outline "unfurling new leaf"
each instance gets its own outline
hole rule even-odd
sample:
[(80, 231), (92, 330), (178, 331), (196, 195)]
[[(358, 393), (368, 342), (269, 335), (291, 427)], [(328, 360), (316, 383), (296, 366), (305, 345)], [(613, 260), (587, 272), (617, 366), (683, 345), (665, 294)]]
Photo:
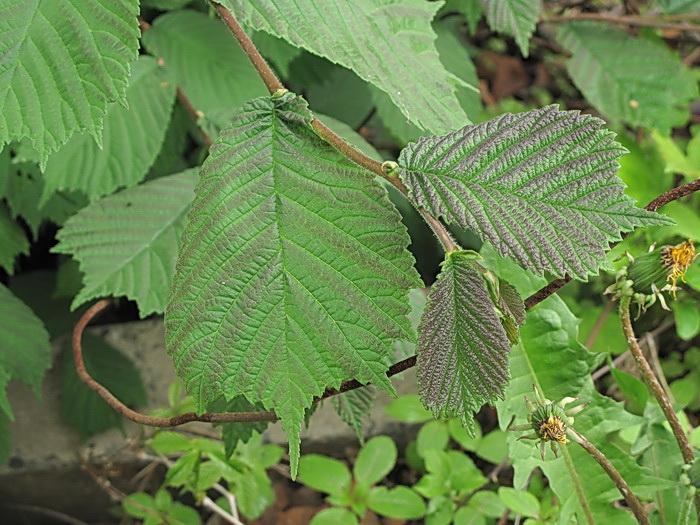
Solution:
[(465, 127), (451, 134), (423, 138), (405, 147), (399, 158), (399, 174), (407, 186), (413, 202), (447, 221), (471, 229), (484, 240), (488, 240), (501, 255), (512, 257), (524, 268), (584, 279), (606, 265), (605, 253), (609, 242), (621, 240), (620, 233), (641, 226), (672, 224), (670, 219), (636, 207), (632, 199), (624, 194), (624, 184), (616, 175), (619, 157), (626, 151), (603, 126), (602, 120), (572, 111), (560, 111), (553, 105), (519, 114), (505, 114), (484, 123)]
[(485, 403), (495, 403), (498, 398), (502, 398), (509, 379), (508, 366), (509, 340), (496, 312), (482, 275), (472, 262), (478, 255), (467, 251), (448, 253), (437, 281), (433, 286), (419, 329), (418, 350), (418, 383), (423, 404), (438, 416), (459, 417), (470, 432), (474, 433), (474, 413)]
[(289, 439), (292, 473), (296, 471), (300, 433), (305, 411), (326, 387), (339, 387), (343, 380), (354, 378), (393, 393), (385, 371), (393, 339), (413, 340), (407, 296), (410, 287), (421, 286), (407, 247), (409, 240), (397, 210), (393, 208), (383, 187), (368, 173), (357, 168), (314, 134), (310, 127), (311, 114), (302, 98), (289, 93), (277, 98), (265, 97), (248, 102), (235, 116), (230, 127), (223, 130), (203, 168), (183, 240), (166, 317), (166, 340), (177, 370), (200, 410), (222, 394), (227, 400), (242, 394), (251, 402), (261, 401), (266, 408), (275, 410)]

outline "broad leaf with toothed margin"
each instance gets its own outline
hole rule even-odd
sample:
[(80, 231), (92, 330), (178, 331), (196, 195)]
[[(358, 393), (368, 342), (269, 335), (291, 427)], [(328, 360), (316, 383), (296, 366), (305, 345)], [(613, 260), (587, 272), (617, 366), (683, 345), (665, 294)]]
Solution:
[(138, 0), (69, 0), (53, 1), (31, 0), (1, 0), (0, 5), (0, 119), (0, 147), (13, 140), (28, 136), (43, 161), (78, 131), (86, 131), (97, 139), (101, 137), (100, 126), (109, 102), (124, 101), (130, 62), (137, 58), (139, 30), (137, 20)]
[(510, 344), (497, 314), (481, 273), (475, 268), (471, 260), (479, 256), (471, 252), (454, 252), (447, 255), (438, 279), (432, 288), (418, 331), (418, 381), (422, 402), (438, 416), (459, 417), (470, 433), (474, 433), (474, 413), (485, 403), (495, 403), (498, 398), (502, 398), (508, 382), (508, 355)]
[(164, 311), (185, 224), (186, 214), (192, 201), (196, 175), (192, 169), (182, 173), (159, 178), (106, 197), (85, 207), (69, 219), (57, 235), (59, 242), (51, 251), (70, 254), (80, 265), (84, 285), (73, 301), (72, 309), (91, 299), (108, 296), (125, 296), (137, 303), (141, 317)]
[(177, 370), (200, 410), (219, 395), (229, 399), (241, 394), (276, 411), (289, 438), (293, 474), (296, 470), (299, 451), (299, 434), (305, 411), (326, 387), (339, 387), (343, 380), (354, 378), (394, 392), (386, 375), (387, 357), (394, 339), (413, 339), (409, 316), (408, 289), (420, 283), (407, 247), (407, 233), (381, 185), (368, 173), (356, 167), (314, 134), (309, 125), (312, 117), (304, 100), (289, 92), (280, 98), (262, 97), (247, 103), (234, 117), (231, 126), (223, 131), (204, 165), (185, 232), (166, 315), (166, 340)]
[(441, 62), (435, 43), (436, 36), (431, 26), (431, 21), (441, 6), (439, 2), (428, 3), (423, 0), (299, 0), (292, 1), (265, 0), (215, 0), (231, 11), (239, 20), (256, 29), (267, 32), (352, 70), (361, 78), (371, 83), (386, 93), (407, 119), (429, 133), (442, 133), (453, 130), (469, 122), (456, 97), (455, 88), (464, 84), (461, 80), (447, 71)]
[(513, 36), (523, 55), (527, 57), (529, 53), (529, 40), (535, 30), (539, 14), (542, 9), (542, 0), (481, 0), (489, 26), (496, 31)]
[(171, 111), (175, 96), (175, 85), (167, 79), (166, 72), (152, 57), (143, 56), (133, 65), (126, 94), (128, 108), (114, 103), (107, 109), (103, 125), (103, 141), (99, 146), (88, 133), (74, 135), (64, 147), (49, 157), (44, 174), (44, 185), (41, 202), (46, 202), (56, 189), (67, 189), (80, 191), (92, 199), (111, 193), (121, 187), (133, 186), (143, 179), (158, 155), (171, 117)]
[(489, 241), (501, 255), (512, 257), (523, 267), (540, 272), (547, 270), (559, 275), (567, 274), (583, 280), (606, 265), (605, 252), (609, 242), (621, 240), (620, 233), (641, 226), (673, 224), (670, 219), (636, 207), (632, 199), (624, 194), (624, 184), (616, 175), (619, 158), (626, 150), (615, 141), (613, 133), (603, 128), (603, 121), (574, 111), (560, 111), (553, 105), (519, 114), (505, 114), (484, 123), (466, 127), (444, 136), (425, 137), (407, 146), (399, 156), (399, 174), (407, 186), (412, 202), (447, 221), (471, 229), (483, 239)]

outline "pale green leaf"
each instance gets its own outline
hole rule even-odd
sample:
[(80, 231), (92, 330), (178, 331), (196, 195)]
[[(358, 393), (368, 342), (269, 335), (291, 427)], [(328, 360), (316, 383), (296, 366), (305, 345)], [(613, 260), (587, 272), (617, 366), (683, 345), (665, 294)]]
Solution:
[(407, 296), (409, 288), (419, 285), (412, 258), (404, 247), (409, 243), (405, 229), (382, 187), (319, 138), (309, 129), (311, 115), (303, 100), (290, 93), (278, 98), (263, 97), (246, 104), (221, 134), (203, 168), (185, 233), (166, 317), (166, 338), (177, 370), (200, 410), (220, 394), (229, 399), (241, 394), (276, 411), (289, 438), (293, 473), (298, 459), (299, 434), (306, 410), (327, 387), (339, 387), (343, 380), (354, 378), (394, 392), (385, 374), (392, 340), (413, 338)]
[(303, 456), (300, 461), (299, 468), (299, 476), (301, 481), (308, 486), (316, 490), (328, 493), (332, 495), (341, 495), (349, 492), (352, 480), (350, 472), (345, 464), (336, 459), (316, 454), (309, 454)]
[(508, 382), (508, 355), (510, 344), (494, 308), (483, 278), (470, 259), (475, 258), (466, 252), (453, 252), (447, 256), (437, 280), (433, 286), (419, 328), (417, 373), (419, 389), (423, 403), (438, 417), (458, 417), (470, 432), (474, 434), (474, 413), (485, 403), (493, 403), (503, 395)]
[(371, 489), (367, 497), (367, 504), (370, 509), (379, 514), (397, 519), (417, 519), (423, 517), (427, 510), (424, 500), (415, 492), (408, 487), (404, 486), (399, 486), (389, 489), (383, 486), (379, 486)]
[(202, 112), (207, 119), (210, 112), (230, 117), (237, 108), (250, 99), (267, 93), (266, 89), (249, 60), (226, 27), (218, 19), (197, 11), (181, 10), (159, 16), (143, 37), (144, 46), (154, 56), (164, 59), (165, 65), (171, 76), (186, 95), (195, 109)]
[(641, 226), (672, 224), (669, 219), (634, 206), (632, 199), (623, 194), (624, 185), (615, 174), (619, 166), (617, 160), (625, 151), (604, 128), (602, 120), (572, 111), (560, 111), (553, 105), (519, 114), (505, 114), (484, 123), (467, 127), (444, 136), (425, 137), (405, 148), (399, 156), (399, 174), (407, 186), (412, 202), (447, 221), (472, 230), (493, 245), (500, 254), (511, 257), (525, 268), (584, 279), (606, 265), (605, 253), (609, 242), (621, 240), (620, 233)]
[(495, 31), (513, 36), (523, 55), (527, 57), (529, 53), (529, 40), (534, 32), (542, 6), (541, 0), (481, 0), (489, 26)]
[(517, 490), (511, 487), (500, 487), (498, 490), (498, 496), (505, 506), (517, 514), (529, 517), (536, 517), (540, 510), (540, 504), (536, 497), (532, 494), (526, 491)]
[(446, 70), (441, 63), (434, 42), (436, 36), (429, 24), (442, 4), (415, 0), (358, 0), (351, 2), (343, 0), (303, 0), (299, 1), (247, 0), (217, 0), (242, 21), (255, 28), (285, 39), (290, 43), (342, 65), (388, 94), (406, 117), (426, 132), (442, 133), (456, 129), (468, 121), (455, 95), (455, 88), (462, 82)]
[(44, 175), (43, 203), (57, 189), (80, 190), (92, 199), (108, 194), (119, 188), (132, 186), (142, 180), (157, 157), (168, 126), (176, 87), (167, 79), (165, 70), (151, 57), (142, 56), (133, 66), (126, 94), (128, 108), (118, 104), (113, 104), (107, 108), (104, 124), (102, 145), (98, 145), (89, 134), (75, 135), (65, 146), (49, 157)]
[(387, 436), (375, 436), (364, 445), (358, 454), (355, 463), (353, 471), (356, 482), (363, 487), (367, 487), (376, 484), (389, 474), (394, 467), (396, 463), (398, 453), (396, 445), (391, 437)]
[[(622, 404), (596, 394), (590, 374), (600, 360), (577, 341), (578, 321), (556, 294), (528, 311), (527, 322), (521, 330), (521, 344), (512, 349), (510, 362), (512, 378), (508, 387), (505, 401), (498, 403), (498, 412), (501, 428), (525, 423), (527, 412), (523, 396), (533, 397), (533, 384), (537, 385), (547, 398), (555, 401), (567, 396), (577, 396), (592, 403), (575, 417), (574, 427), (606, 455), (638, 494), (644, 494), (669, 485), (665, 481), (651, 477), (649, 471), (639, 466), (634, 457), (620, 450), (610, 439), (610, 434), (639, 423), (641, 419), (625, 411)], [(523, 433), (507, 432), (509, 456), (513, 462), (514, 472), (513, 486), (518, 490), (524, 487), (533, 468), (541, 467), (562, 506), (559, 520), (569, 523), (576, 514), (579, 521), (586, 520), (578, 494), (582, 491), (597, 521), (601, 523), (631, 523), (631, 514), (612, 505), (610, 501), (622, 498), (612, 482), (596, 462), (576, 443), (566, 444), (566, 452), (570, 454), (575, 468), (571, 470), (562, 456), (555, 460), (549, 451), (545, 461), (540, 460), (540, 453), (533, 441), (517, 440)]]
[(689, 104), (698, 94), (697, 82), (677, 54), (671, 51), (662, 43), (630, 35), (607, 24), (583, 21), (562, 25), (557, 32), (561, 44), (571, 52), (572, 57), (567, 64), (567, 68), (574, 82), (586, 98), (604, 115), (615, 123), (624, 122), (633, 126), (654, 127), (665, 133), (671, 128), (685, 123), (689, 117)]
[[(65, 348), (62, 366), (61, 389), (61, 417), (76, 430), (82, 439), (86, 439), (108, 428), (114, 427), (122, 428), (122, 416), (111, 407), (95, 392), (91, 389), (78, 377), (72, 355), (68, 348)], [(100, 338), (86, 334), (82, 338), (83, 357), (87, 371), (97, 381), (105, 387), (127, 406), (132, 406), (146, 404), (147, 394), (138, 369), (132, 360), (108, 344)]]
[(0, 343), (0, 367), (12, 378), (19, 379), (30, 387), (38, 396), (40, 384), (45, 372), (51, 365), (51, 349), (48, 334), (42, 322), (27, 305), (10, 292), (4, 285), (0, 284)]
[(0, 266), (11, 276), (14, 272), (15, 258), (20, 254), (29, 255), (29, 241), (22, 229), (10, 213), (4, 202), (0, 201)]
[(179, 174), (163, 177), (109, 196), (91, 204), (74, 215), (57, 234), (59, 242), (52, 251), (69, 254), (80, 263), (84, 286), (71, 304), (74, 308), (93, 298), (109, 296), (125, 296), (137, 302), (142, 317), (155, 312), (163, 312), (167, 301), (167, 294), (173, 275), (187, 212), (192, 201), (196, 176), (192, 170)]
[(331, 397), (332, 404), (339, 416), (344, 422), (353, 428), (359, 440), (360, 444), (364, 444), (364, 439), (363, 426), (370, 413), (376, 398), (376, 391), (370, 386), (353, 390)]
[(85, 131), (97, 139), (101, 138), (100, 127), (109, 102), (124, 100), (130, 63), (137, 57), (139, 31), (137, 22), (138, 0), (70, 0), (52, 1), (30, 0), (1, 0), (0, 5), (0, 119), (0, 146), (13, 140), (28, 136), (44, 163), (50, 153), (64, 144), (74, 132)]

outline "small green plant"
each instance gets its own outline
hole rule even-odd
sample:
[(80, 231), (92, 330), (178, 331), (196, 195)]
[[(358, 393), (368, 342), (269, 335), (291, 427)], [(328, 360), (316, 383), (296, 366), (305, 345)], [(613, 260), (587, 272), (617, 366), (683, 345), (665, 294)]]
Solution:
[(400, 519), (418, 519), (425, 515), (426, 507), (422, 498), (408, 487), (398, 486), (391, 488), (376, 485), (381, 481), (394, 469), (397, 458), (397, 448), (392, 439), (386, 436), (377, 436), (367, 441), (358, 453), (352, 472), (339, 460), (315, 454), (303, 455), (300, 461), (299, 477), (303, 483), (315, 489), (328, 494), (326, 501), (334, 506), (317, 514), (312, 521), (312, 525), (357, 524), (368, 509), (380, 515)]

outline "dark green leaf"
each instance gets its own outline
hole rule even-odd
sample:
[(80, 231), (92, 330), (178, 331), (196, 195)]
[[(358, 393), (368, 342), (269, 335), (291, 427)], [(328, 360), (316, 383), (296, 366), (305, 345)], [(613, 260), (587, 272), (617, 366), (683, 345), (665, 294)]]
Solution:
[(646, 385), (639, 379), (618, 369), (611, 367), (610, 371), (612, 376), (623, 395), (625, 396), (630, 404), (630, 411), (636, 414), (642, 414), (648, 399), (648, 391)]
[(163, 177), (106, 197), (88, 206), (69, 219), (57, 235), (59, 243), (52, 251), (72, 255), (80, 264), (84, 286), (71, 305), (74, 309), (92, 298), (124, 295), (137, 303), (142, 317), (164, 310), (185, 223), (186, 215), (192, 201), (196, 174), (191, 170), (179, 174)]
[(98, 145), (89, 134), (77, 134), (58, 151), (49, 157), (44, 175), (44, 185), (41, 203), (46, 202), (56, 189), (79, 190), (92, 199), (108, 194), (121, 187), (133, 186), (142, 180), (157, 157), (169, 123), (176, 86), (167, 79), (165, 70), (151, 57), (142, 56), (133, 66), (126, 94), (127, 107), (115, 103), (107, 108), (102, 128), (104, 140)]
[(534, 32), (542, 6), (541, 0), (481, 0), (490, 27), (498, 32), (513, 36), (523, 55), (527, 57), (529, 53), (529, 40)]
[[(222, 424), (222, 438), (224, 442), (226, 457), (230, 457), (233, 453), (240, 442), (247, 443), (256, 431), (259, 435), (265, 431), (269, 424), (266, 420), (260, 422), (247, 423), (239, 422)], [(265, 407), (260, 403), (251, 403), (243, 396), (238, 396), (227, 402), (223, 400), (215, 406), (210, 405), (207, 411), (224, 412), (238, 412), (263, 411)]]
[(22, 229), (10, 213), (4, 202), (0, 201), (0, 247), (0, 266), (11, 276), (14, 272), (15, 258), (21, 254), (29, 255), (29, 241)]
[(388, 94), (406, 117), (429, 133), (444, 133), (465, 124), (466, 118), (455, 95), (455, 87), (463, 83), (443, 68), (434, 44), (435, 36), (430, 24), (441, 4), (417, 0), (356, 0), (352, 2), (341, 0), (304, 0), (300, 2), (250, 2), (246, 0), (217, 0), (238, 18), (256, 29), (278, 36), (297, 46), (324, 57), (347, 68)]
[(63, 0), (58, 2), (34, 0), (2, 0), (0, 10), (0, 145), (27, 136), (44, 163), (49, 154), (60, 147), (77, 131), (84, 131), (101, 141), (101, 125), (109, 102), (118, 100), (123, 103), (130, 62), (136, 59), (138, 46), (138, 0)]
[(608, 24), (582, 21), (565, 24), (558, 29), (559, 42), (573, 54), (567, 65), (568, 71), (576, 85), (590, 102), (603, 114), (615, 123), (625, 122), (633, 126), (653, 127), (665, 132), (671, 128), (685, 123), (689, 116), (689, 103), (698, 96), (697, 82), (677, 54), (668, 49), (664, 43), (632, 36)]
[(399, 174), (408, 187), (413, 202), (447, 221), (471, 229), (494, 246), (499, 253), (514, 258), (522, 267), (541, 272), (546, 270), (583, 279), (607, 265), (605, 254), (609, 242), (620, 240), (620, 233), (641, 226), (672, 224), (670, 219), (635, 207), (632, 200), (623, 193), (624, 185), (615, 175), (618, 168), (617, 160), (625, 151), (602, 126), (603, 122), (595, 117), (549, 107), (520, 114), (505, 114), (481, 124), (470, 126), (441, 137), (426, 137), (406, 147), (399, 156)]
[(10, 437), (10, 421), (8, 417), (4, 414), (0, 412), (0, 464), (4, 464), (9, 458), (11, 450)]
[(353, 390), (334, 396), (331, 399), (333, 406), (341, 419), (353, 428), (359, 440), (360, 444), (364, 444), (363, 424), (370, 413), (376, 397), (376, 391), (370, 386)]
[(470, 260), (474, 258), (469, 252), (453, 252), (447, 256), (441, 272), (432, 288), (419, 330), (418, 349), (418, 383), (422, 401), (438, 417), (459, 417), (470, 432), (474, 432), (474, 413), (485, 403), (492, 403), (502, 397), (508, 382), (508, 362), (509, 342), (486, 289), (483, 277)]
[[(100, 396), (81, 381), (77, 374), (71, 352), (65, 351), (63, 358), (61, 408), (61, 415), (78, 433), (82, 439), (86, 439), (108, 428), (115, 427), (122, 428), (122, 417), (103, 400)], [(144, 405), (148, 398), (139, 371), (131, 360), (99, 338), (85, 334), (82, 341), (83, 355), (86, 369), (94, 379), (104, 386), (122, 402), (128, 406)]]
[(314, 397), (350, 378), (370, 382), (388, 392), (394, 391), (386, 375), (386, 359), (393, 339), (412, 339), (407, 290), (419, 285), (412, 258), (405, 248), (409, 239), (397, 213), (371, 175), (357, 168), (309, 130), (311, 115), (302, 99), (290, 93), (278, 98), (266, 97), (249, 102), (234, 118), (232, 126), (224, 131), (204, 166), (186, 229), (166, 318), (166, 338), (177, 369), (200, 410), (220, 394), (229, 399), (241, 394), (276, 411), (289, 438), (293, 473), (296, 469), (301, 423)]
[(19, 379), (31, 388), (38, 397), (41, 382), (45, 372), (51, 365), (51, 349), (48, 334), (42, 322), (26, 304), (19, 299), (9, 290), (4, 285), (0, 284), (0, 348), (0, 366), (9, 377)]

